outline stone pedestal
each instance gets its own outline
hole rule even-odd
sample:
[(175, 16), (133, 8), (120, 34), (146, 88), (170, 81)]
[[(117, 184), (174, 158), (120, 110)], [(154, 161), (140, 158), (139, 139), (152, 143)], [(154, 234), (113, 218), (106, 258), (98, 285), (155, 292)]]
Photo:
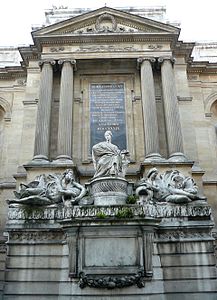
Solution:
[(130, 187), (131, 186), (128, 181), (123, 178), (117, 177), (100, 177), (102, 178), (93, 179), (88, 186), (89, 191), (91, 195), (94, 200), (94, 205), (121, 205), (126, 204), (126, 202)]
[(202, 300), (215, 300), (217, 294), (216, 287), (217, 279), (215, 261), (214, 239), (212, 233), (213, 222), (210, 207), (205, 203), (178, 205), (168, 203), (139, 205), (77, 206), (66, 208), (59, 206), (45, 207), (39, 210), (32, 207), (28, 210), (25, 206), (10, 205), (9, 209), (7, 227), (8, 237), (6, 267), (6, 279), (3, 292), (4, 299), (31, 300), (60, 299), (90, 300), (88, 299), (105, 300), (110, 299), (112, 294), (115, 300), (126, 300), (150, 298), (154, 300), (165, 299), (177, 299), (188, 300), (192, 298)]

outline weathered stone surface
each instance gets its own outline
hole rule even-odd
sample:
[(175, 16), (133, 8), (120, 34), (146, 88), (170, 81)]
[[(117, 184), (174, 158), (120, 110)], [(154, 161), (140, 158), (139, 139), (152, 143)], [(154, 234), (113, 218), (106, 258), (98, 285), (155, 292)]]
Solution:
[[(178, 41), (179, 29), (171, 26), (105, 7), (64, 22), (41, 29), (33, 33), (34, 43), (31, 47), (20, 47), (23, 61), (21, 67), (1, 69), (0, 92), (0, 190), (1, 216), (0, 227), (3, 232), (6, 219), (7, 209), (4, 199), (12, 199), (12, 189), (22, 181), (26, 184), (40, 174), (51, 175), (50, 168), (58, 172), (63, 168), (51, 161), (59, 154), (70, 156), (72, 152), (78, 168), (77, 178), (83, 186), (94, 174), (91, 158), (90, 136), (90, 86), (98, 84), (122, 84), (124, 95), (126, 134), (125, 138), (131, 157), (126, 179), (135, 182), (143, 175), (140, 166), (145, 153), (158, 151), (171, 160), (160, 166), (162, 171), (174, 168), (178, 160), (187, 160), (181, 152), (201, 165), (179, 164), (180, 170), (186, 176), (192, 177), (201, 193), (203, 189), (216, 218), (216, 129), (216, 67), (206, 62), (195, 63), (190, 58), (193, 44)], [(10, 206), (7, 228), (9, 235), (7, 266), (7, 281), (3, 299), (79, 299), (114, 299), (187, 300), (216, 299), (216, 285), (214, 263), (211, 208), (207, 203), (193, 202), (180, 205), (163, 203), (134, 206), (129, 205), (96, 207), (92, 206), (56, 207), (46, 207), (42, 210), (25, 210), (23, 206)], [(109, 265), (128, 264), (127, 271), (135, 277), (136, 256), (140, 265), (146, 268), (144, 288), (138, 288), (136, 284), (111, 291), (106, 289), (86, 288), (81, 290), (78, 283), (80, 266), (88, 275), (97, 263)], [(143, 73), (146, 82), (141, 87), (141, 76), (136, 64), (138, 59), (148, 54), (152, 59), (173, 54), (177, 60), (173, 67), (167, 57), (162, 66), (155, 62), (152, 70), (146, 68), (153, 77)], [(57, 60), (77, 59), (77, 70), (65, 72), (66, 80), (60, 84), (60, 70)], [(38, 65), (39, 58), (47, 59), (54, 62), (53, 68), (49, 65), (46, 73), (44, 68), (41, 75)], [(27, 164), (34, 156), (34, 138), (38, 165)], [(106, 257), (97, 257), (99, 247), (99, 255), (105, 252)], [(112, 284), (117, 275), (112, 273)], [(42, 80), (41, 91), (39, 87), (40, 76)], [(37, 102), (39, 114), (36, 121)], [(158, 111), (148, 111), (156, 106)], [(83, 257), (89, 265), (85, 268)], [(145, 170), (153, 166), (151, 161)], [(0, 296), (4, 285), (0, 284)], [(123, 270), (120, 265), (115, 271)], [(46, 165), (41, 159), (46, 158)], [(26, 169), (17, 168), (24, 165)], [(88, 252), (89, 247), (94, 255)], [(15, 279), (16, 274), (21, 281)], [(112, 253), (112, 243), (115, 247)], [(151, 89), (146, 89), (145, 84)], [(61, 135), (66, 131), (66, 136)]]
[(200, 267), (202, 266), (194, 267), (193, 266), (183, 267), (185, 266), (177, 267), (178, 266), (174, 267), (163, 268), (163, 272), (162, 277), (159, 278), (159, 277), (155, 279), (160, 279), (164, 278), (164, 280), (176, 280), (176, 279), (180, 280), (188, 278), (189, 280), (203, 279), (203, 278), (208, 279), (215, 279), (217, 274), (216, 273), (216, 267), (214, 266), (209, 266)]
[(68, 256), (57, 256), (49, 257), (51, 256), (35, 257), (28, 256), (23, 258), (14, 256), (10, 258), (10, 260), (7, 265), (10, 268), (14, 267), (15, 268), (35, 269), (39, 268), (40, 269), (49, 269), (51, 270), (57, 268), (67, 268), (68, 266)]
[(197, 266), (199, 265), (204, 266), (210, 266), (208, 265), (214, 266), (215, 264), (215, 257), (213, 253), (208, 254), (200, 253), (195, 253), (191, 254), (187, 253), (185, 255), (179, 254), (173, 255), (171, 256), (170, 254), (161, 256), (161, 261), (162, 267), (168, 267), (173, 266), (171, 267), (190, 266), (188, 265)]
[(163, 254), (167, 254), (169, 253), (173, 254), (177, 254), (184, 253), (182, 254), (189, 253), (213, 253), (214, 249), (214, 246), (213, 241), (202, 242), (198, 241), (197, 242), (193, 241), (191, 242), (177, 242), (164, 244), (162, 243), (158, 244), (158, 249), (159, 253)]
[(62, 220), (70, 218), (78, 218), (80, 219), (88, 217), (94, 218), (98, 218), (99, 214), (102, 214), (106, 217), (114, 217), (127, 209), (132, 215), (140, 218), (143, 217), (163, 218), (194, 217), (207, 217), (209, 220), (211, 216), (211, 210), (210, 206), (199, 203), (196, 205), (187, 204), (183, 205), (175, 205), (159, 204), (161, 205), (154, 204), (142, 206), (138, 205), (123, 205), (119, 206), (117, 205), (105, 206), (107, 205), (99, 206), (75, 206), (71, 208), (65, 207), (59, 206), (61, 207), (46, 207), (42, 210), (34, 210), (27, 214), (22, 206), (11, 205), (9, 209), (8, 216), (9, 220), (23, 220), (27, 219), (40, 220)]
[(92, 179), (88, 186), (88, 191), (89, 189), (90, 194), (94, 201), (94, 204), (99, 206), (102, 205), (108, 206), (109, 205), (122, 205), (126, 204), (129, 188), (130, 185), (128, 181), (123, 178), (115, 177), (102, 177), (100, 178)]
[[(121, 237), (116, 238), (112, 237), (108, 238), (102, 238), (101, 239), (97, 238), (89, 238), (91, 239), (86, 238), (84, 248), (85, 246), (85, 252), (84, 263), (86, 267), (120, 267), (125, 265), (131, 266), (135, 266), (137, 258), (135, 254), (138, 250), (137, 239), (131, 237), (127, 238)], [(103, 255), (99, 255), (99, 249), (103, 249)], [(116, 255), (113, 255), (115, 250)], [(91, 253), (91, 255), (88, 254)]]

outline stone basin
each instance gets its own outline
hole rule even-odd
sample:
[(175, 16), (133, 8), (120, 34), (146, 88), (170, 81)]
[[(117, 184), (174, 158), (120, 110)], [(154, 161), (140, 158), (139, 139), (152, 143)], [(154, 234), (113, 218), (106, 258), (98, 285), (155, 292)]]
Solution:
[(122, 205), (126, 204), (126, 202), (128, 194), (129, 182), (123, 178), (117, 177), (103, 177), (95, 179), (94, 179), (90, 182), (89, 187), (89, 191), (94, 200), (94, 205)]

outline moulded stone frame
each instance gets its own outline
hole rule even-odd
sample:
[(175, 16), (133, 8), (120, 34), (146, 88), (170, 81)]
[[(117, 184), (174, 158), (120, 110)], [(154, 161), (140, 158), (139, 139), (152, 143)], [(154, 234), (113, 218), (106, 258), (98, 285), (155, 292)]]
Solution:
[[(152, 277), (153, 273), (152, 266), (153, 244), (153, 238), (154, 234), (152, 226), (139, 226), (135, 224), (137, 226), (124, 226), (123, 224), (117, 225), (108, 225), (106, 221), (101, 223), (96, 226), (89, 226), (86, 224), (78, 229), (76, 225), (67, 229), (67, 239), (69, 250), (69, 277), (74, 278), (80, 278), (81, 273), (89, 276), (94, 276), (99, 279), (102, 276), (128, 276), (137, 274), (142, 271), (145, 277)], [(86, 247), (87, 245), (86, 241), (91, 241), (93, 246), (96, 239), (101, 240), (101, 246), (103, 243), (103, 239), (109, 241), (113, 240), (117, 245), (125, 240), (134, 243), (135, 257), (129, 258), (136, 263), (130, 265), (130, 264), (123, 260), (123, 265), (118, 264), (116, 265), (105, 266), (87, 265), (87, 256), (91, 255)], [(101, 257), (103, 255), (103, 251), (99, 247), (95, 250), (99, 252)], [(112, 255), (111, 259), (116, 256), (115, 252), (116, 248), (112, 249)]]
[(130, 158), (133, 162), (135, 159), (135, 138), (134, 125), (134, 121), (132, 117), (133, 113), (133, 107), (131, 91), (134, 90), (134, 82), (132, 74), (103, 74), (103, 76), (99, 74), (94, 74), (82, 75), (81, 73), (81, 85), (83, 92), (83, 105), (82, 109), (84, 114), (82, 114), (83, 118), (82, 124), (84, 124), (82, 128), (82, 161), (91, 161), (91, 149), (87, 146), (90, 145), (90, 130), (89, 126), (90, 122), (89, 103), (89, 85), (93, 83), (124, 83), (125, 97), (125, 107), (126, 129), (126, 139), (127, 149), (130, 153)]

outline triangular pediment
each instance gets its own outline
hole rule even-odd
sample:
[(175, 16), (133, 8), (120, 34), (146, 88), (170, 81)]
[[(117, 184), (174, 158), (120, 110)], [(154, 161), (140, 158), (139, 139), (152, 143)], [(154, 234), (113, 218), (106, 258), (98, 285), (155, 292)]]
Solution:
[(179, 29), (173, 26), (149, 19), (128, 13), (118, 10), (106, 7), (102, 7), (102, 8), (86, 13), (52, 25), (46, 27), (33, 32), (33, 38), (41, 37), (64, 36), (100, 35), (109, 34), (130, 34), (134, 33), (149, 34), (179, 34)]

